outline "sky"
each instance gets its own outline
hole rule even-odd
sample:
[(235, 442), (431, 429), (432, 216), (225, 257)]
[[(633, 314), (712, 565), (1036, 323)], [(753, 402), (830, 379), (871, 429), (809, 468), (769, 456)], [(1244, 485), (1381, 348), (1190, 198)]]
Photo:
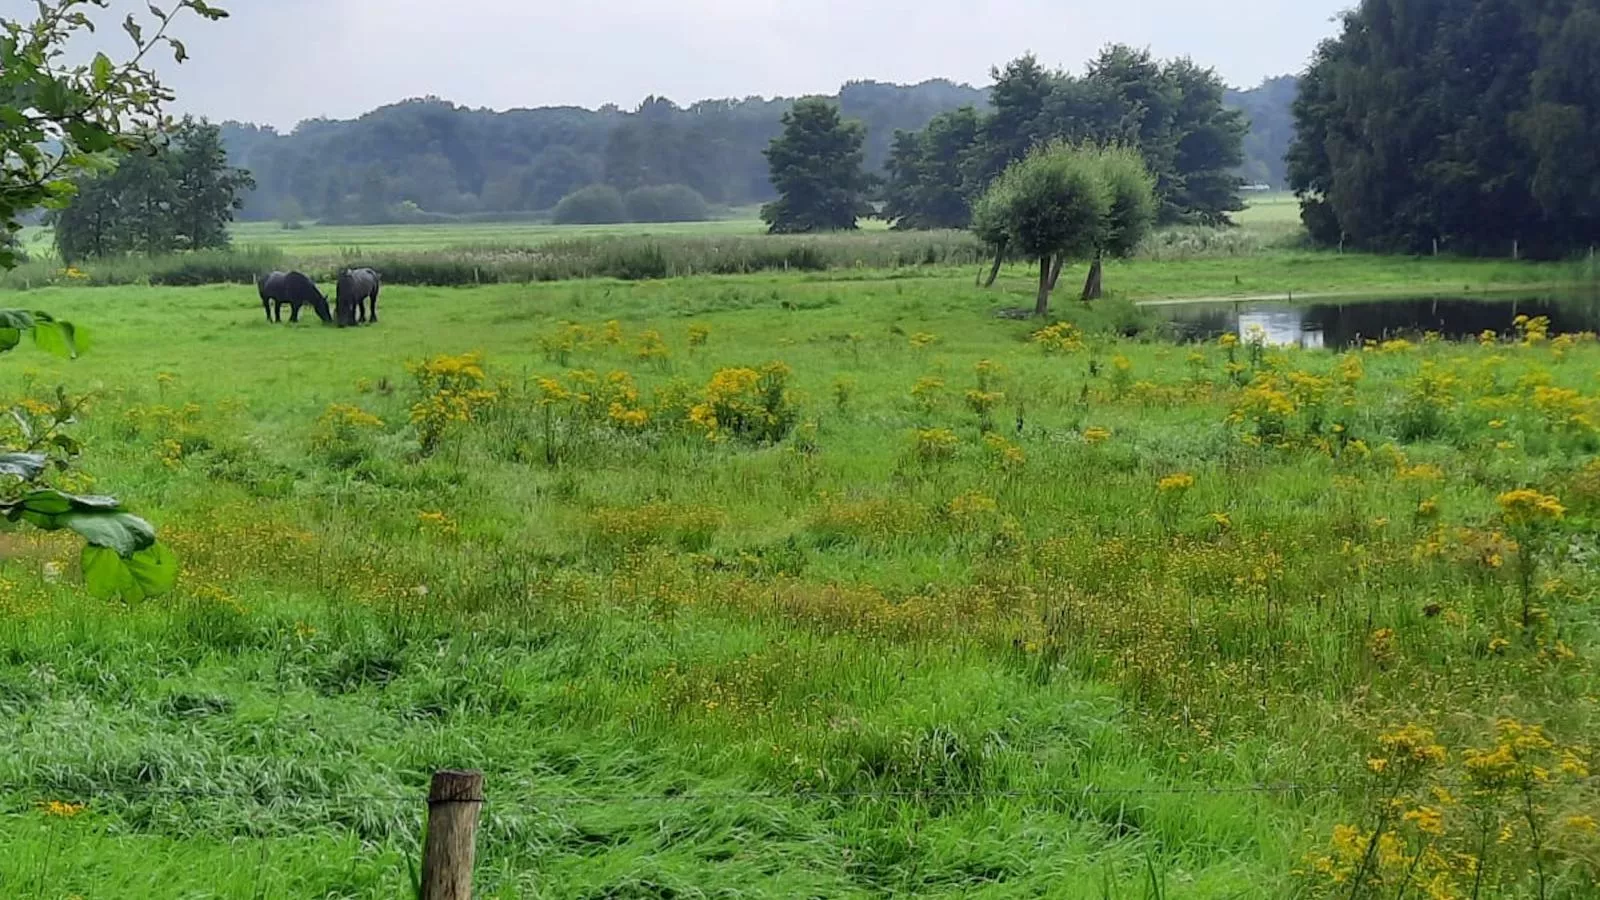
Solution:
[[(163, 61), (159, 71), (180, 97), (175, 110), (289, 128), (307, 117), (351, 118), (383, 104), (430, 94), (471, 107), (510, 108), (557, 105), (634, 107), (649, 94), (664, 95), (684, 105), (705, 98), (833, 93), (848, 79), (911, 83), (937, 77), (983, 86), (991, 66), (1032, 51), (1048, 66), (1078, 70), (1102, 45), (1115, 42), (1147, 47), (1159, 57), (1188, 55), (1236, 86), (1251, 87), (1266, 77), (1301, 72), (1319, 41), (1336, 33), (1335, 16), (1356, 0), (742, 0), (209, 0), (232, 13), (223, 23), (182, 22), (175, 31), (187, 44), (192, 60), (179, 67)], [(110, 0), (100, 40), (126, 40), (115, 26), (129, 11), (144, 10), (144, 0)], [(33, 6), (31, 0), (0, 0), (0, 17), (17, 18)]]

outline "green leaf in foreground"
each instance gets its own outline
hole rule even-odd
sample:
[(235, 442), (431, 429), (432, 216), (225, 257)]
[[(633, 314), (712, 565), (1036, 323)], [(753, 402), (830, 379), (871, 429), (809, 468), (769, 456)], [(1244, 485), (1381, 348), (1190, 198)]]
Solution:
[(82, 552), (81, 565), (86, 586), (91, 595), (101, 599), (119, 598), (130, 603), (163, 595), (174, 588), (178, 575), (178, 561), (176, 555), (163, 544), (155, 543), (125, 558), (108, 547), (86, 546)]
[(88, 348), (87, 334), (70, 323), (56, 319), (45, 312), (16, 309), (0, 309), (0, 353), (12, 350), (19, 344), (24, 333), (31, 335), (36, 345), (44, 351), (67, 358), (75, 358)]
[(47, 530), (56, 530), (65, 527), (65, 523), (54, 521), (59, 517), (74, 513), (108, 513), (121, 511), (121, 504), (114, 497), (91, 495), (73, 495), (49, 488), (29, 492), (22, 498), (21, 513), (30, 523)]
[(40, 349), (57, 356), (75, 359), (79, 354), (76, 330), (70, 323), (58, 321), (48, 321), (40, 320), (34, 325), (33, 336), (34, 342)]
[(44, 471), (48, 463), (48, 458), (44, 454), (10, 452), (12, 453), (0, 453), (0, 475), (9, 475), (26, 481), (39, 477)]
[(109, 548), (125, 558), (156, 544), (154, 528), (146, 521), (123, 510), (119, 501), (111, 497), (70, 495), (51, 488), (29, 492), (11, 514), (45, 531), (69, 529), (84, 537), (91, 545)]
[(65, 526), (80, 535), (92, 546), (110, 549), (122, 556), (128, 557), (157, 543), (154, 528), (146, 521), (129, 513), (112, 513), (70, 514), (65, 517)]

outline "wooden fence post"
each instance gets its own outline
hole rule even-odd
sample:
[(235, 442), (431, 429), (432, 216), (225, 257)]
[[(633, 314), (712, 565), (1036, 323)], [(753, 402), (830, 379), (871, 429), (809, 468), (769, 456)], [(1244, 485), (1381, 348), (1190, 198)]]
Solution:
[(482, 802), (483, 774), (478, 771), (447, 771), (435, 772), (430, 788), (423, 860), (421, 900), (471, 900), (475, 849), (475, 836)]

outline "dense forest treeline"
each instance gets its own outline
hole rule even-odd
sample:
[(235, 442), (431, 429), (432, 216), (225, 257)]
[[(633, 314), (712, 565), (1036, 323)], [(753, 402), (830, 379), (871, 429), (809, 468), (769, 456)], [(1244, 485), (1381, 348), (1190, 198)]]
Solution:
[[(240, 214), (245, 220), (318, 220), (349, 223), (391, 222), (432, 217), (510, 217), (553, 210), (564, 197), (593, 184), (609, 185), (624, 195), (644, 186), (685, 185), (714, 205), (744, 207), (774, 198), (765, 151), (781, 130), (781, 116), (793, 105), (793, 98), (705, 100), (684, 108), (665, 98), (651, 97), (629, 112), (610, 105), (597, 110), (563, 107), (498, 111), (466, 108), (432, 97), (382, 107), (354, 120), (307, 120), (285, 135), (265, 127), (229, 122), (222, 129), (232, 164), (248, 169), (257, 183)], [(847, 83), (833, 98), (846, 118), (859, 121), (866, 127), (865, 164), (870, 173), (883, 173), (897, 131), (919, 131), (938, 115), (967, 107), (989, 110), (990, 89), (937, 80), (906, 86), (867, 81)], [(1228, 93), (1227, 104), (1242, 109), (1265, 137), (1249, 136), (1242, 178), (1280, 186), (1293, 79), (1286, 96), (1277, 80), (1256, 91)]]
[(1186, 58), (1160, 61), (1145, 50), (1111, 44), (1090, 61), (1082, 74), (1044, 68), (1033, 55), (1023, 56), (996, 70), (987, 113), (969, 107), (936, 116), (923, 132), (897, 132), (890, 156), (883, 214), (899, 229), (965, 228), (974, 217), (974, 203), (1008, 167), (1021, 161), (1032, 149), (1049, 142), (1100, 147), (1121, 146), (1137, 150), (1154, 181), (1159, 221), (1166, 223), (1226, 224), (1230, 213), (1244, 208), (1240, 195), (1244, 139), (1251, 126), (1242, 112), (1225, 107), (1226, 88), (1216, 74)]
[(1600, 0), (1459, 0), (1446, 4), (1416, 0), (1367, 0), (1343, 17), (1342, 35), (1321, 45), (1294, 106), (1297, 136), (1290, 155), (1291, 184), (1304, 198), (1303, 219), (1313, 239), (1382, 252), (1444, 252), (1552, 257), (1591, 250), (1600, 236)]

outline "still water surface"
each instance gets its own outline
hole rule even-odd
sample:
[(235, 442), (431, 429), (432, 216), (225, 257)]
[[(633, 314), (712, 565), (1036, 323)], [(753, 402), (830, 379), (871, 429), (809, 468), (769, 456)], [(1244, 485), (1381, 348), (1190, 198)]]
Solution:
[(1417, 337), (1432, 331), (1447, 340), (1474, 339), (1487, 330), (1507, 337), (1515, 333), (1514, 320), (1521, 315), (1549, 318), (1551, 335), (1600, 331), (1600, 295), (1501, 298), (1465, 298), (1437, 297), (1309, 303), (1261, 302), (1179, 305), (1161, 308), (1183, 338), (1208, 341), (1230, 331), (1245, 339), (1256, 329), (1263, 331), (1267, 345), (1338, 349), (1360, 345), (1364, 340), (1383, 340), (1395, 337)]

